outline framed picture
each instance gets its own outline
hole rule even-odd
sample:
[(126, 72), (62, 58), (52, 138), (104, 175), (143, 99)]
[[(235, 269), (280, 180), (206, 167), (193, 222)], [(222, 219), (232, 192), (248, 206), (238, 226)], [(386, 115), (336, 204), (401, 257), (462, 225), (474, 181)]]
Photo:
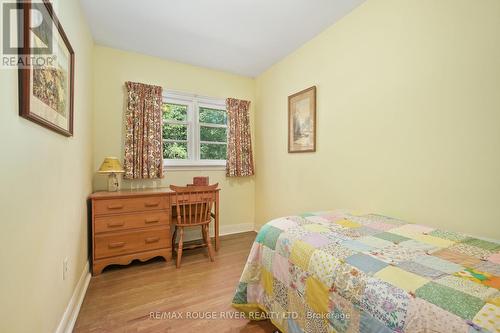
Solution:
[(74, 75), (74, 52), (64, 31), (53, 10), (52, 6), (47, 0), (40, 2), (19, 2), (21, 8), (18, 29), (22, 47), (18, 49), (18, 58), (27, 60), (19, 66), (18, 74), (19, 80), (19, 115), (40, 125), (66, 136), (73, 136)]
[(312, 152), (316, 151), (316, 85), (294, 94), (288, 97), (288, 153), (308, 152)]

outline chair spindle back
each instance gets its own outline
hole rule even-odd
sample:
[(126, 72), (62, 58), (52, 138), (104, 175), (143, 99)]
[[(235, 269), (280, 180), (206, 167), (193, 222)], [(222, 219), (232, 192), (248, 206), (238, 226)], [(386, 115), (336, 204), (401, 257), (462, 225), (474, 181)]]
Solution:
[(175, 197), (177, 220), (177, 226), (191, 226), (205, 224), (210, 222), (212, 210), (215, 200), (218, 183), (215, 184), (206, 186), (190, 186), (182, 187), (171, 185), (169, 188), (175, 192)]

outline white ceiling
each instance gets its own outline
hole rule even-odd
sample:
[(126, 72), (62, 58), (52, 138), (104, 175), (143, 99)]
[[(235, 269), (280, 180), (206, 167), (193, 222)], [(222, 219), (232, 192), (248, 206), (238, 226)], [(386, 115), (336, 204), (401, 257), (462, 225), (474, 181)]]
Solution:
[(365, 0), (141, 0), (81, 0), (96, 43), (124, 50), (132, 51), (196, 65), (254, 77), (261, 73), (275, 63), (347, 14)]

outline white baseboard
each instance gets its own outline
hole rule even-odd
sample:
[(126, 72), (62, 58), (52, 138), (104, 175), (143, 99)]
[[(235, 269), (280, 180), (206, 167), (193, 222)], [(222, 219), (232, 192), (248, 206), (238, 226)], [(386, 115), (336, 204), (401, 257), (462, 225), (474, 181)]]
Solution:
[[(254, 231), (254, 223), (241, 223), (243, 224), (224, 225), (220, 226), (219, 235), (221, 236), (240, 233), (251, 231)], [(201, 239), (201, 233), (200, 228), (185, 228), (184, 241), (188, 241)], [(210, 232), (213, 236), (213, 222), (210, 226), (211, 231)]]
[(72, 332), (82, 304), (90, 281), (91, 275), (89, 271), (89, 262), (87, 261), (82, 273), (69, 302), (58, 326), (55, 333), (70, 333)]

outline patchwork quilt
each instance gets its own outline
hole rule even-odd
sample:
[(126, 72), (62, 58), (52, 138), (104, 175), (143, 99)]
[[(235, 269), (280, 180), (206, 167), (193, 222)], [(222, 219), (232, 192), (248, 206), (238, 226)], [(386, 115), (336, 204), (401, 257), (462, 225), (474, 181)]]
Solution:
[(375, 214), (359, 215), (343, 212), (321, 212), (281, 218), (271, 221), (261, 228), (252, 247), (233, 300), (233, 306), (243, 312), (252, 320), (269, 319), (283, 332), (297, 333), (308, 332), (375, 332), (379, 333), (400, 332), (440, 332), (447, 333), (500, 332), (500, 242), (475, 238), (464, 234), (437, 229)]

